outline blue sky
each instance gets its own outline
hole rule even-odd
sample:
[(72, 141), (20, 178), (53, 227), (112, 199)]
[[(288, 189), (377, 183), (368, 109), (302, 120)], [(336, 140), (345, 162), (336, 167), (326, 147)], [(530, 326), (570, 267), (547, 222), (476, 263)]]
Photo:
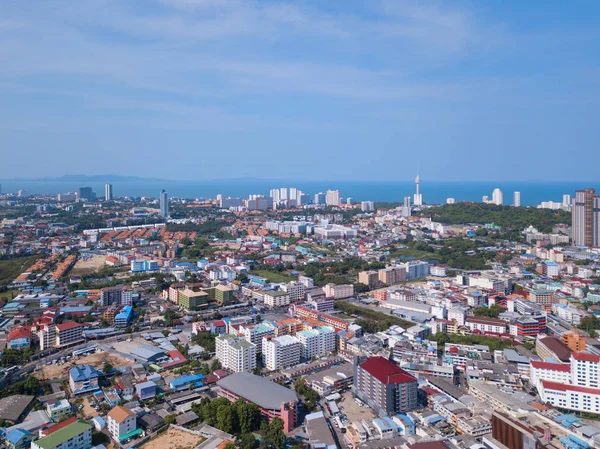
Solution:
[(600, 163), (600, 1), (475, 1), (329, 0), (325, 1), (215, 0), (90, 0), (38, 2), (3, 1), (0, 19), (0, 178), (109, 173), (178, 179), (202, 179), (247, 177), (288, 179), (412, 180), (418, 167), (424, 180), (597, 180)]

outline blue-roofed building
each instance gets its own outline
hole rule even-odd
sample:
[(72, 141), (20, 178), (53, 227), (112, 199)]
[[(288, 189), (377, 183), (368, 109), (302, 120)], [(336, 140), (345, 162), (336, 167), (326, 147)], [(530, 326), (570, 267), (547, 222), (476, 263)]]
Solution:
[(22, 449), (29, 448), (31, 441), (37, 436), (26, 430), (18, 428), (12, 428), (6, 435), (5, 440), (8, 447), (12, 449)]
[(386, 439), (393, 438), (395, 435), (396, 424), (392, 425), (386, 421), (380, 418), (377, 418), (372, 421), (379, 435), (380, 439)]
[(204, 377), (202, 374), (192, 374), (176, 378), (170, 381), (169, 385), (171, 389), (175, 391), (179, 391), (186, 390), (193, 387), (201, 387), (203, 383)]
[(116, 327), (123, 326), (127, 326), (131, 322), (133, 315), (133, 307), (130, 305), (125, 305), (121, 310), (115, 317), (114, 321)]
[(75, 395), (92, 393), (100, 389), (98, 382), (99, 377), (102, 376), (100, 372), (90, 365), (84, 364), (86, 365), (78, 365), (69, 370), (69, 381), (71, 390)]
[(414, 422), (408, 415), (404, 414), (397, 414), (392, 418), (400, 430), (400, 435), (414, 435), (416, 431), (416, 427)]
[(207, 260), (205, 259), (201, 259), (197, 261), (197, 267), (201, 269), (203, 269), (211, 263)]
[(25, 305), (17, 302), (9, 302), (4, 306), (2, 310), (3, 314), (14, 314), (18, 313), (23, 309), (25, 308)]

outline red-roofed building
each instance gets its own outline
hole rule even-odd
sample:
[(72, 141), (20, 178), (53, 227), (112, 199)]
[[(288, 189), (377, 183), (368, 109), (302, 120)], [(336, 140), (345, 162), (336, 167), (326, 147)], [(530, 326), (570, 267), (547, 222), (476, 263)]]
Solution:
[(546, 403), (563, 409), (600, 414), (600, 389), (559, 383), (543, 380), (539, 392), (541, 399)]
[(388, 416), (411, 411), (417, 407), (417, 380), (411, 375), (384, 357), (371, 357), (362, 363), (358, 364), (355, 369), (353, 391), (358, 398), (364, 401), (381, 415)]
[(52, 425), (49, 426), (40, 430), (40, 436), (44, 437), (45, 436), (49, 435), (75, 422), (79, 419), (76, 416), (68, 418), (67, 419), (59, 423)]
[(56, 326), (56, 336), (57, 338), (56, 343), (58, 347), (68, 346), (80, 342), (84, 340), (83, 336), (83, 332), (84, 326), (73, 321), (66, 321)]
[(541, 385), (541, 381), (549, 381), (563, 383), (569, 383), (571, 379), (571, 364), (552, 363), (530, 360), (530, 382), (540, 390)]
[(179, 350), (168, 351), (169, 358), (170, 356), (170, 361), (166, 363), (161, 365), (162, 368), (166, 370), (182, 365), (188, 362), (187, 361), (187, 360)]
[(7, 337), (7, 344), (9, 348), (14, 349), (20, 349), (29, 348), (31, 343), (31, 338), (32, 334), (30, 329), (23, 327), (19, 327), (11, 330)]

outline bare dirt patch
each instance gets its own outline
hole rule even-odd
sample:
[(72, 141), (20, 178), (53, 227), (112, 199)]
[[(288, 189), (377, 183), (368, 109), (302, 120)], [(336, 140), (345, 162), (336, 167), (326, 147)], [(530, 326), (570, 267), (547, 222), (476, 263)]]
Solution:
[(140, 449), (162, 449), (167, 448), (188, 449), (192, 449), (199, 445), (205, 438), (201, 436), (199, 436), (186, 432), (180, 430), (170, 426), (167, 430), (141, 446)]
[(87, 418), (92, 418), (98, 416), (98, 411), (97, 411), (91, 406), (89, 397), (84, 397), (83, 400), (83, 406), (84, 406), (82, 410), (83, 415)]
[(97, 255), (89, 258), (83, 259), (79, 259), (74, 266), (70, 273), (71, 277), (83, 276), (95, 273), (102, 269), (105, 265), (106, 256)]
[(72, 362), (77, 365), (88, 364), (100, 370), (104, 366), (103, 362), (105, 361), (114, 367), (125, 366), (131, 366), (133, 362), (118, 356), (105, 352), (101, 352), (85, 356), (75, 360), (71, 359), (69, 362), (62, 365), (48, 365), (43, 367), (40, 372), (37, 373), (37, 376), (40, 380), (55, 379), (67, 377), (69, 369), (72, 369)]

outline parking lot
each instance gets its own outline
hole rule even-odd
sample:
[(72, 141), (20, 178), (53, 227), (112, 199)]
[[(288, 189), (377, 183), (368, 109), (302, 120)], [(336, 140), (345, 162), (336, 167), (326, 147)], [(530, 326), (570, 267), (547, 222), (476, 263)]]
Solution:
[(364, 406), (362, 407), (357, 404), (354, 399), (351, 392), (347, 392), (342, 395), (343, 401), (338, 402), (338, 406), (343, 414), (347, 415), (347, 418), (350, 424), (351, 423), (363, 420), (371, 420), (376, 417), (372, 410), (368, 407)]

